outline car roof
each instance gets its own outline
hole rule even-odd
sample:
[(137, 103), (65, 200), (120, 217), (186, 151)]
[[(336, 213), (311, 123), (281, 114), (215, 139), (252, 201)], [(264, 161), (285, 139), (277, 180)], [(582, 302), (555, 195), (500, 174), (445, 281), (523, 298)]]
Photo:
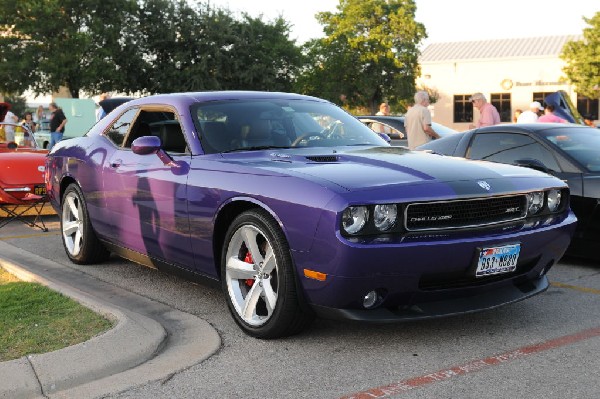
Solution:
[(132, 105), (154, 104), (163, 102), (168, 103), (190, 104), (198, 102), (218, 101), (239, 100), (253, 100), (268, 99), (297, 100), (301, 99), (322, 102), (328, 102), (319, 98), (303, 95), (291, 93), (273, 92), (251, 91), (208, 91), (206, 92), (189, 92), (162, 94), (158, 94), (140, 98), (132, 101)]

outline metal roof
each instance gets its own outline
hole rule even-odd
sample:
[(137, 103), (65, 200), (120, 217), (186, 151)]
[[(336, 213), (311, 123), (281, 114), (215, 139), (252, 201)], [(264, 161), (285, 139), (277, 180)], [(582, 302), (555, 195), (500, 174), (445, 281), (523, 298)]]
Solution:
[(477, 41), (434, 43), (426, 47), (423, 51), (419, 59), (420, 63), (427, 62), (462, 60), (489, 59), (520, 57), (557, 57), (561, 54), (563, 46), (570, 41), (576, 41), (583, 40), (583, 35), (565, 35), (563, 36), (555, 36), (486, 40)]

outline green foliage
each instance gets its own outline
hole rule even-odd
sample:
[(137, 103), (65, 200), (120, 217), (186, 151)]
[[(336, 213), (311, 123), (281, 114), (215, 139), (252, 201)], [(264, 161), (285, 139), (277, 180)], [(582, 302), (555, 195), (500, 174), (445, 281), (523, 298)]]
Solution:
[(20, 282), (0, 268), (0, 325), (2, 329), (0, 336), (0, 362), (18, 358), (33, 353), (44, 353), (79, 343), (87, 340), (111, 327), (112, 323), (101, 316), (82, 306), (76, 302), (39, 284)]
[(289, 37), (289, 24), (281, 18), (269, 23), (244, 15), (237, 21), (230, 12), (201, 4), (195, 7), (185, 0), (76, 0), (5, 0), (6, 6), (0, 7), (0, 26), (11, 27), (8, 35), (0, 36), (0, 92), (22, 92), (31, 87), (38, 95), (56, 91), (62, 86), (67, 87), (72, 97), (78, 98), (80, 90), (92, 94), (113, 91), (146, 94), (165, 92), (231, 89), (274, 90), (289, 91), (302, 61), (301, 51)]
[(418, 45), (426, 36), (425, 27), (414, 20), (416, 8), (414, 0), (340, 0), (337, 13), (324, 12), (318, 14), (317, 18), (324, 27), (327, 38), (311, 41), (305, 45), (304, 50), (311, 63), (305, 69), (298, 82), (299, 89), (304, 92), (326, 98), (351, 108), (366, 106), (374, 112), (380, 102), (387, 100), (391, 106), (398, 105), (414, 96), (416, 78), (420, 72), (418, 61)]
[(583, 40), (579, 41), (573, 41), (566, 44), (560, 57), (568, 63), (563, 69), (568, 79), (576, 88), (577, 92), (591, 98), (600, 98), (600, 12), (598, 12), (591, 18), (583, 18), (590, 27), (583, 29)]
[(37, 95), (56, 91), (62, 86), (67, 87), (72, 97), (77, 98), (80, 90), (91, 91), (103, 91), (120, 79), (127, 48), (131, 47), (134, 31), (129, 28), (134, 20), (136, 5), (135, 0), (104, 0), (100, 2), (93, 0), (52, 0), (48, 1), (30, 0), (6, 0), (0, 10), (0, 26), (10, 27), (10, 34), (0, 37), (0, 90), (7, 92), (21, 92), (30, 87)]

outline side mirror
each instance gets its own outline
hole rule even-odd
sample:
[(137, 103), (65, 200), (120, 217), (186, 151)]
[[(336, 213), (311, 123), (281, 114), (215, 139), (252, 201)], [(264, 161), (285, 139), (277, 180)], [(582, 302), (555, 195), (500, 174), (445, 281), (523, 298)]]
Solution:
[(528, 158), (526, 159), (520, 159), (515, 161), (514, 164), (518, 166), (526, 167), (540, 171), (546, 173), (551, 173), (551, 171), (540, 161), (536, 159), (532, 159)]
[(155, 154), (160, 150), (161, 146), (161, 141), (159, 137), (153, 136), (145, 136), (137, 138), (133, 141), (131, 147), (132, 151), (136, 154), (141, 155)]
[(155, 136), (145, 136), (135, 139), (132, 143), (131, 148), (134, 153), (138, 155), (143, 155), (156, 154), (163, 163), (165, 165), (175, 168), (180, 168), (179, 164), (173, 161), (173, 159), (161, 148), (162, 144), (160, 138)]

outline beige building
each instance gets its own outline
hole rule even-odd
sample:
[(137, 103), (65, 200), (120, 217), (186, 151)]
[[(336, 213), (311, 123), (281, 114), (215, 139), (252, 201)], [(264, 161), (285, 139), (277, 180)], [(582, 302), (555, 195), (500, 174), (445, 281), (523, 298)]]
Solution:
[(422, 74), (417, 82), (418, 86), (426, 87), (439, 93), (439, 100), (431, 107), (434, 121), (461, 131), (468, 129), (469, 125), (477, 122), (480, 112), (472, 107), (469, 97), (476, 92), (482, 92), (489, 102), (493, 103), (499, 111), (503, 122), (511, 122), (515, 109), (527, 110), (531, 101), (543, 101), (545, 95), (563, 89), (582, 115), (591, 114), (597, 120), (599, 111), (598, 100), (590, 100), (577, 94), (573, 86), (566, 82), (562, 70), (565, 63), (559, 58), (563, 47), (568, 41), (581, 40), (581, 35), (527, 38), (444, 43), (434, 43), (425, 48), (420, 58)]

